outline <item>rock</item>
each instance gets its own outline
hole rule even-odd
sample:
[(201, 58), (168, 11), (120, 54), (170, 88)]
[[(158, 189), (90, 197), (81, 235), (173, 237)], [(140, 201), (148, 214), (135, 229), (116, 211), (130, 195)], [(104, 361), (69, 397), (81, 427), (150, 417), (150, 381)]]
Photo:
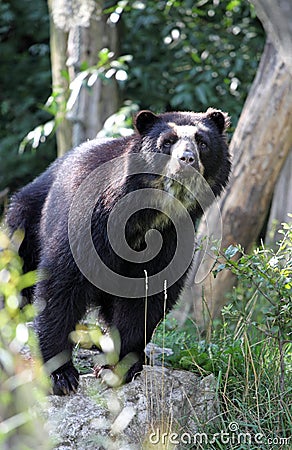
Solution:
[(181, 436), (185, 439), (194, 435), (198, 430), (198, 426), (215, 419), (217, 407), (215, 396), (215, 380), (213, 375), (201, 378), (189, 372), (169, 369), (164, 367), (150, 366), (145, 366), (142, 374), (130, 383), (117, 388), (109, 388), (103, 384), (92, 375), (83, 375), (80, 379), (80, 386), (77, 394), (66, 397), (49, 396), (48, 406), (44, 412), (46, 420), (46, 426), (55, 443), (55, 449), (62, 450), (135, 450), (155, 448), (187, 448), (180, 441)]

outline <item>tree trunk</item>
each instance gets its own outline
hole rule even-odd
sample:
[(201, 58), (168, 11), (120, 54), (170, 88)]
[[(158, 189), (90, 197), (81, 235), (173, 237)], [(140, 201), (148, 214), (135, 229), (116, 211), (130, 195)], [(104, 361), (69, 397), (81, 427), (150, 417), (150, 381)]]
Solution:
[[(218, 204), (222, 215), (223, 231), (222, 248), (226, 248), (231, 244), (239, 243), (248, 251), (259, 235), (267, 215), (275, 185), (280, 172), (292, 146), (292, 129), (291, 125), (292, 103), (292, 78), (279, 53), (271, 43), (267, 43), (263, 54), (256, 78), (250, 91), (231, 143), (231, 151), (234, 156), (233, 173), (228, 189)], [(212, 258), (206, 258), (202, 263), (198, 273), (192, 274), (188, 296), (193, 297), (194, 315), (198, 325), (204, 326), (205, 319), (213, 318), (218, 315), (226, 300), (224, 295), (230, 291), (234, 283), (234, 279), (230, 271), (222, 271), (215, 280), (210, 273), (203, 284), (196, 284), (191, 282), (199, 279), (210, 271), (213, 262)], [(204, 222), (199, 226), (199, 235), (213, 234), (213, 229), (218, 228), (218, 221), (214, 221), (214, 216), (217, 212), (217, 208), (211, 208), (207, 214), (209, 230)], [(202, 301), (202, 291), (205, 304), (205, 308)]]
[(54, 94), (58, 94), (56, 99), (58, 106), (58, 111), (55, 118), (57, 127), (56, 131), (57, 147), (59, 156), (65, 153), (72, 145), (72, 124), (66, 117), (66, 103), (68, 99), (69, 91), (69, 80), (63, 75), (67, 70), (66, 59), (67, 61), (67, 49), (68, 33), (64, 27), (60, 28), (56, 23), (54, 19), (54, 0), (48, 0), (48, 4), (50, 19), (50, 48), (51, 56), (52, 78), (52, 90)]
[[(292, 73), (292, 23), (291, 19), (292, 15), (292, 4), (291, 0), (278, 0), (276, 3), (275, 0), (253, 0), (252, 2), (256, 9), (257, 13), (265, 28), (267, 33), (272, 40), (276, 48), (279, 52), (289, 71)], [(287, 214), (292, 212), (292, 180), (291, 176), (292, 170), (292, 147), (290, 153), (281, 172), (275, 188), (267, 228), (265, 242), (272, 245), (280, 238), (280, 234), (276, 232), (282, 222), (287, 222), (289, 218)], [(275, 16), (277, 20), (271, 22), (270, 18)]]
[[(95, 138), (97, 134), (102, 128), (105, 120), (117, 110), (119, 106), (119, 100), (118, 87), (114, 77), (105, 82), (98, 76), (90, 89), (84, 85), (82, 86), (74, 106), (68, 115), (73, 124), (73, 146), (76, 146), (85, 140)], [(104, 48), (109, 48), (116, 56), (118, 49), (117, 30), (115, 26), (108, 21), (108, 17), (100, 10), (91, 16), (89, 25), (88, 27), (78, 26), (71, 27), (69, 32), (68, 47), (68, 53), (69, 57), (68, 61), (70, 80), (73, 81), (79, 73), (79, 68), (81, 63), (86, 62), (89, 67), (95, 66), (98, 62), (98, 53)]]
[[(115, 80), (111, 79), (105, 84), (98, 76), (90, 88), (83, 83), (78, 87), (74, 81), (80, 73), (82, 64), (86, 63), (87, 67), (95, 66), (98, 62), (98, 54), (103, 48), (107, 48), (116, 55), (118, 50), (117, 26), (110, 22), (103, 12), (103, 2), (88, 0), (48, 0), (51, 18), (51, 44), (53, 80), (54, 90), (62, 86), (63, 93), (60, 97), (60, 111), (57, 120), (60, 116), (64, 119), (60, 124), (57, 131), (58, 156), (62, 154), (72, 146), (76, 146), (87, 139), (94, 138), (106, 119), (118, 109), (119, 103), (118, 87)], [(64, 105), (68, 106), (68, 89), (69, 85), (72, 91), (76, 90), (76, 99), (72, 103), (72, 109), (64, 111)], [(66, 80), (60, 71), (68, 71), (68, 76)]]
[(275, 188), (271, 209), (268, 222), (267, 231), (265, 242), (271, 245), (275, 244), (282, 236), (277, 232), (282, 224), (280, 223), (291, 221), (291, 218), (289, 219), (288, 213), (292, 213), (292, 176), (291, 178), (292, 170), (292, 147), (284, 165), (281, 172)]
[(292, 73), (292, 4), (291, 0), (249, 0), (255, 6), (256, 12), (264, 27), (268, 37), (273, 42), (275, 49), (279, 52), (282, 59), (285, 63), (290, 73)]

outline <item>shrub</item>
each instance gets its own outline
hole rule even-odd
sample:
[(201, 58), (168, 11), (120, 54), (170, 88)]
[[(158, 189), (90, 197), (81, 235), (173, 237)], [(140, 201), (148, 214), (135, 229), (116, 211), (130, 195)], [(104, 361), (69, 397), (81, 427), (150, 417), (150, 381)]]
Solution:
[[(12, 243), (4, 232), (0, 230), (0, 396), (1, 400), (0, 405), (0, 445), (1, 449), (28, 450), (35, 448), (40, 448), (44, 449), (51, 448), (49, 441), (43, 426), (43, 422), (38, 412), (39, 405), (44, 398), (44, 394), (47, 389), (47, 382), (42, 373), (42, 367), (40, 361), (37, 357), (37, 347), (35, 338), (32, 328), (28, 323), (34, 318), (34, 309), (31, 304), (22, 309), (19, 308), (21, 298), (20, 291), (34, 282), (35, 278), (33, 272), (22, 276), (22, 263), (15, 250)], [(29, 347), (30, 351), (25, 354), (34, 354), (34, 360), (29, 356), (22, 355), (25, 347)], [(15, 234), (14, 239), (18, 240)]]
[[(238, 284), (230, 296), (229, 303), (223, 308), (221, 318), (213, 322), (209, 338), (200, 336), (193, 323), (189, 321), (183, 331), (175, 329), (169, 318), (158, 328), (155, 338), (157, 343), (173, 349), (174, 355), (164, 357), (166, 363), (170, 363), (175, 366), (195, 371), (201, 375), (212, 373), (217, 377), (219, 401), (218, 421), (215, 425), (204, 427), (204, 431), (212, 435), (219, 433), (213, 444), (208, 443), (208, 450), (225, 448), (252, 449), (288, 448), (291, 444), (292, 416), (292, 307), (291, 299), (292, 287), (292, 224), (284, 224), (281, 231), (282, 237), (276, 250), (261, 246), (248, 256), (240, 246), (230, 246), (223, 254), (219, 265), (215, 270), (215, 275), (222, 270), (230, 270), (237, 276)], [(229, 425), (235, 423), (237, 427), (235, 440), (242, 432), (251, 437), (251, 441), (246, 444), (235, 442), (223, 447), (220, 437), (221, 432), (230, 433)], [(261, 446), (255, 442), (255, 435), (261, 436)]]

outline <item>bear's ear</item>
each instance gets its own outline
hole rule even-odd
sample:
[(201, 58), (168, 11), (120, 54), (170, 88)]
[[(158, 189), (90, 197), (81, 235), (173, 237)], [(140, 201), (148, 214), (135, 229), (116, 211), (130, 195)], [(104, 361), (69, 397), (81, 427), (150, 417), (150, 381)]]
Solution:
[(217, 127), (220, 133), (223, 133), (230, 125), (230, 118), (227, 113), (220, 111), (222, 110), (218, 110), (211, 108), (209, 108), (206, 113), (207, 118), (211, 119)]
[(148, 110), (142, 110), (135, 116), (134, 123), (135, 127), (140, 134), (142, 135), (149, 131), (152, 127), (159, 119), (159, 117), (155, 114)]

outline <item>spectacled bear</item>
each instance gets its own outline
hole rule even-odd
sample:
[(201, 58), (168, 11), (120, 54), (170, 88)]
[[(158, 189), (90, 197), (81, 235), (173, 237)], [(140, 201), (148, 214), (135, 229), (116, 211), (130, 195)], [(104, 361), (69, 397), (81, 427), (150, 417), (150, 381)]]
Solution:
[[(24, 230), (24, 238), (19, 249), (19, 254), (23, 259), (25, 272), (37, 269), (46, 276), (41, 276), (34, 289), (25, 292), (28, 301), (35, 300), (42, 306), (35, 323), (44, 362), (56, 361), (51, 374), (54, 393), (60, 395), (75, 392), (78, 386), (79, 375), (72, 362), (72, 345), (69, 336), (90, 306), (96, 306), (109, 326), (118, 329), (120, 336), (120, 360), (132, 351), (137, 355), (137, 361), (128, 371), (125, 381), (130, 381), (134, 374), (142, 370), (144, 348), (164, 313), (174, 306), (184, 285), (190, 262), (183, 264), (184, 252), (193, 254), (194, 246), (192, 231), (203, 212), (202, 202), (208, 205), (212, 200), (204, 200), (205, 191), (209, 189), (213, 194), (213, 198), (219, 195), (227, 184), (231, 168), (231, 163), (225, 132), (229, 124), (228, 114), (210, 107), (205, 113), (185, 112), (170, 112), (157, 115), (150, 111), (140, 111), (134, 119), (135, 131), (130, 137), (110, 139), (97, 139), (86, 142), (55, 161), (45, 172), (13, 196), (7, 214), (7, 223), (12, 233), (18, 229)], [(129, 257), (118, 254), (119, 248), (113, 249), (109, 237), (108, 223), (115, 208), (122, 202), (118, 217), (123, 215), (124, 211), (133, 206), (133, 212), (126, 220), (123, 230), (118, 219), (112, 220), (112, 235), (118, 248), (120, 240), (119, 235), (124, 234)], [(99, 257), (97, 264), (89, 259), (89, 250), (82, 234), (87, 225), (83, 224), (83, 206), (90, 215), (89, 225), (90, 241)], [(142, 280), (147, 273), (149, 280), (157, 273), (162, 274), (146, 298), (139, 290), (135, 293), (135, 280)], [(153, 231), (160, 234), (160, 247), (152, 259), (145, 256)], [(76, 258), (76, 252), (82, 255), (85, 265), (88, 256), (93, 280), (83, 270)], [(119, 283), (111, 285), (111, 273), (129, 281), (123, 285), (119, 296)], [(183, 245), (179, 262), (168, 275), (163, 269), (172, 263)], [(86, 209), (90, 195), (90, 187), (95, 190), (97, 183), (99, 187), (95, 192), (92, 209)], [(82, 187), (89, 180), (89, 190), (82, 194)], [(71, 207), (82, 195), (82, 200), (77, 209)], [(155, 168), (155, 160), (163, 157), (167, 158)], [(160, 199), (152, 201), (158, 191), (164, 195)], [(167, 282), (167, 296), (165, 305), (164, 278)], [(187, 231), (190, 219), (193, 226), (191, 234)], [(134, 256), (140, 254), (144, 256), (140, 259)], [(103, 272), (103, 267), (107, 267), (109, 272)], [(97, 177), (90, 178), (97, 170)]]

